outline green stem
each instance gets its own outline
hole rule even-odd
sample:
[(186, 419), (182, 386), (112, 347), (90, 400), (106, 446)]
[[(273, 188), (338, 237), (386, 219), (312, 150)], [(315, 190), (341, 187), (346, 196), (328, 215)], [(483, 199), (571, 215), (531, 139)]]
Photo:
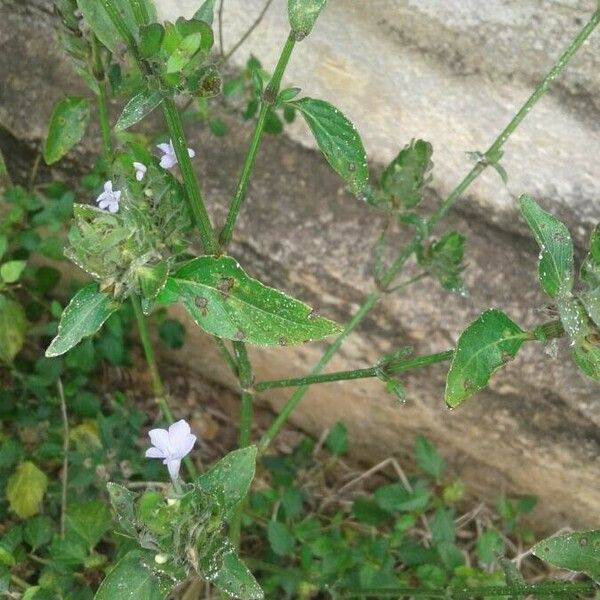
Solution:
[(219, 246), (209, 218), (194, 170), (189, 156), (182, 123), (174, 101), (170, 98), (166, 98), (162, 104), (163, 112), (177, 158), (191, 210), (199, 230), (205, 254), (219, 254)]
[(135, 40), (118, 8), (113, 0), (100, 0), (107, 14), (113, 23), (117, 31), (131, 52), (137, 62), (139, 62), (140, 57)]
[(214, 340), (222, 355), (232, 372), (238, 378), (238, 366), (236, 361), (227, 347), (223, 339), (222, 339), (214, 335)]
[[(131, 296), (131, 301), (138, 328), (140, 339), (151, 378), (152, 389), (157, 403), (162, 414), (166, 421), (172, 424), (175, 420), (172, 412), (167, 402), (164, 388), (155, 357), (150, 336), (140, 302), (138, 296)], [(191, 460), (188, 456), (183, 459), (191, 479), (195, 479), (198, 474), (196, 468)]]
[[(600, 22), (600, 9), (593, 15), (528, 99), (514, 117), (498, 136), (487, 151), (486, 156), (494, 160), (502, 147), (523, 120), (548, 89), (550, 85), (564, 69), (572, 57)], [(380, 290), (371, 292), (335, 342), (329, 346), (311, 372), (311, 375), (318, 374), (335, 354), (347, 336), (357, 327), (393, 281), (408, 259), (418, 248), (420, 244), (419, 236), (415, 236), (400, 253), (390, 268), (383, 276), (380, 283)], [(428, 226), (431, 230), (454, 205), (466, 190), (488, 166), (491, 162), (478, 162), (439, 206), (428, 221)], [(260, 441), (259, 450), (264, 452), (304, 396), (309, 386), (303, 385), (292, 394)]]
[[(233, 344), (235, 356), (238, 367), (238, 376), (240, 384), (242, 388), (241, 401), (239, 443), (239, 448), (249, 447), (251, 440), (253, 409), (253, 394), (249, 390), (253, 382), (253, 376), (252, 367), (248, 356), (246, 347), (243, 342), (235, 341)], [(239, 547), (241, 536), (241, 528), (243, 513), (245, 506), (245, 500), (242, 500), (236, 508), (230, 524), (230, 539), (235, 546)]]
[(221, 246), (225, 247), (230, 243), (237, 218), (248, 187), (249, 182), (264, 130), (267, 114), (277, 97), (283, 75), (288, 63), (295, 44), (295, 38), (291, 32), (287, 39), (272, 77), (263, 94), (260, 110), (236, 190), (230, 206), (226, 221), (220, 235)]
[(448, 350), (448, 351), (406, 359), (385, 365), (372, 367), (363, 369), (352, 370), (323, 374), (309, 375), (304, 377), (260, 382), (254, 385), (254, 389), (259, 392), (275, 388), (294, 387), (347, 380), (361, 379), (378, 377), (378, 373), (382, 371), (389, 375), (394, 375), (412, 369), (450, 360), (453, 356), (455, 350)]
[(93, 64), (93, 72), (99, 88), (99, 92), (96, 96), (99, 125), (101, 133), (103, 153), (105, 161), (109, 162), (113, 151), (108, 106), (108, 99), (106, 75), (104, 66), (100, 52), (100, 46), (96, 36), (92, 33), (91, 41)]

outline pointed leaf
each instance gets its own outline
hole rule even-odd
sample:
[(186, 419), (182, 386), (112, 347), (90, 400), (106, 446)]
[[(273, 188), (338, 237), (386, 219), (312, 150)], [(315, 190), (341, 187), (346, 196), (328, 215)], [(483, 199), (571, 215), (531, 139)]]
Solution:
[(111, 504), (118, 522), (122, 529), (130, 535), (135, 536), (136, 532), (135, 521), (136, 521), (134, 503), (135, 499), (135, 495), (126, 488), (113, 482), (108, 482), (107, 487)]
[(1, 294), (0, 295), (0, 361), (5, 362), (11, 362), (21, 349), (23, 345), (27, 328), (27, 322), (24, 310), (21, 305)]
[(310, 98), (304, 98), (289, 104), (301, 112), (313, 134), (320, 149), (331, 166), (348, 185), (354, 194), (361, 194), (367, 186), (368, 180), (368, 170), (366, 154), (360, 137), (353, 124), (337, 109), (327, 102)]
[(222, 501), (224, 510), (228, 512), (240, 502), (247, 494), (255, 473), (257, 449), (254, 445), (231, 452), (198, 478), (197, 482), (199, 486), (212, 496)]
[(63, 354), (75, 346), (83, 339), (96, 333), (110, 316), (120, 307), (109, 295), (99, 292), (97, 284), (93, 283), (81, 289), (73, 298), (63, 312), (58, 329), (58, 333), (46, 351), (46, 356), (51, 357)]
[(441, 455), (437, 452), (436, 448), (424, 437), (419, 435), (415, 438), (414, 445), (414, 454), (416, 463), (423, 471), (437, 480), (441, 478), (444, 470), (445, 462)]
[[(122, 42), (122, 38), (103, 6), (100, 0), (76, 0), (79, 8), (84, 17), (86, 23), (106, 48), (115, 54)], [(133, 37), (137, 38), (138, 27), (136, 19), (129, 0), (112, 0), (121, 14), (128, 30)], [(151, 4), (148, 0), (144, 0), (147, 5)], [(150, 14), (156, 14), (154, 11)]]
[(139, 50), (142, 57), (147, 58), (152, 58), (160, 52), (161, 47), (165, 34), (165, 29), (160, 23), (153, 23), (152, 24), (144, 26), (140, 28), (140, 39)]
[(531, 550), (534, 555), (555, 567), (568, 569), (572, 571), (583, 572), (598, 582), (600, 578), (600, 530), (580, 532), (574, 532), (548, 538), (536, 544)]
[(545, 292), (554, 299), (560, 291), (571, 291), (573, 283), (573, 246), (570, 234), (565, 225), (549, 213), (541, 209), (535, 201), (527, 196), (521, 196), (520, 203), (522, 213), (540, 247), (540, 259), (538, 269), (540, 282)]
[(233, 258), (226, 256), (203, 256), (189, 262), (168, 278), (166, 286), (158, 296), (158, 301), (163, 303), (182, 302), (196, 323), (206, 331), (216, 336), (258, 345), (291, 345), (322, 338), (340, 331), (339, 327), (331, 321), (319, 316), (307, 305), (263, 284), (247, 275)]
[(203, 21), (211, 26), (213, 25), (216, 0), (205, 0), (203, 3), (193, 16), (194, 19)]
[(66, 97), (55, 106), (49, 124), (48, 132), (45, 142), (43, 151), (44, 159), (48, 165), (55, 163), (71, 150), (84, 136), (90, 117), (90, 104), (86, 98), (78, 97)]
[(115, 126), (115, 130), (124, 130), (136, 124), (149, 114), (163, 102), (164, 98), (160, 91), (147, 89), (132, 98), (125, 107)]
[(324, 8), (327, 0), (288, 0), (288, 15), (291, 28), (296, 37), (297, 41), (300, 41), (310, 33), (317, 19)]
[(154, 556), (153, 552), (134, 550), (125, 555), (114, 567), (100, 585), (94, 597), (95, 600), (165, 600), (172, 586), (166, 577), (151, 567), (154, 563)]
[(491, 309), (483, 313), (465, 329), (459, 338), (453, 359), (447, 377), (445, 396), (446, 403), (451, 407), (456, 407), (464, 400), (487, 385), (492, 374), (506, 363), (514, 358), (524, 341), (528, 338), (527, 334), (501, 311)]
[(18, 281), (23, 271), (27, 265), (26, 261), (17, 260), (13, 260), (5, 263), (0, 266), (0, 278), (3, 282), (8, 283), (14, 283)]
[(104, 503), (98, 500), (93, 500), (85, 502), (70, 504), (67, 509), (65, 521), (66, 537), (85, 546), (90, 550), (94, 548), (111, 526), (111, 515), (108, 506)]
[(15, 472), (8, 480), (6, 487), (6, 496), (9, 502), (10, 509), (16, 513), (20, 518), (27, 518), (31, 517), (39, 512), (40, 506), (47, 487), (48, 481), (46, 476), (33, 462), (25, 461), (18, 466)]

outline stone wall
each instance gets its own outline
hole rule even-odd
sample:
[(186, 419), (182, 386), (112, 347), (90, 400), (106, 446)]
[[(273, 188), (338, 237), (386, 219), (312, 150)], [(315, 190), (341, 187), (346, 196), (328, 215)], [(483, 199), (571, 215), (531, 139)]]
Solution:
[[(331, 100), (353, 120), (363, 136), (374, 170), (414, 136), (424, 137), (434, 144), (435, 177), (427, 201), (431, 204), (447, 193), (470, 167), (463, 151), (485, 149), (595, 7), (595, 2), (532, 0), (526, 2), (494, 1), (331, 0), (313, 34), (297, 46), (285, 81), (302, 87), (306, 94)], [(545, 530), (565, 525), (594, 527), (600, 498), (598, 458), (600, 413), (597, 384), (582, 378), (566, 358), (569, 349), (563, 345), (554, 361), (538, 346), (526, 347), (518, 359), (495, 377), (490, 388), (451, 413), (443, 405), (444, 368), (439, 366), (407, 375), (408, 403), (398, 408), (377, 381), (330, 384), (313, 388), (293, 418), (296, 424), (315, 434), (342, 418), (351, 430), (353, 455), (370, 463), (391, 455), (406, 459), (416, 432), (433, 438), (454, 470), (476, 494), (490, 499), (501, 491), (538, 494), (542, 500), (533, 518)], [(330, 366), (335, 369), (369, 366), (382, 352), (409, 343), (420, 353), (447, 350), (467, 323), (486, 307), (499, 307), (525, 327), (545, 317), (534, 309), (546, 305), (535, 277), (537, 249), (518, 216), (514, 198), (527, 191), (568, 221), (580, 248), (598, 216), (599, 96), (600, 32), (596, 32), (565, 74), (506, 146), (504, 163), (511, 179), (506, 187), (492, 170), (482, 176), (440, 229), (455, 228), (468, 237), (467, 299), (448, 295), (431, 281), (418, 282), (409, 296), (396, 295), (386, 298), (363, 323)], [(381, 224), (374, 212), (348, 195), (317, 153), (307, 147), (313, 143), (300, 122), (290, 129), (288, 138), (265, 138), (232, 251), (250, 273), (318, 307), (321, 313), (344, 322), (372, 286), (368, 268), (370, 249)], [(26, 164), (42, 135), (53, 103), (64, 93), (82, 91), (54, 46), (46, 0), (8, 3), (0, 3), (0, 144), (16, 167)], [(222, 222), (251, 130), (231, 119), (232, 134), (216, 141), (200, 128), (189, 130), (210, 209), (217, 222)], [(258, 379), (304, 374), (317, 359), (323, 346), (316, 344), (301, 347), (252, 351)], [(253, 50), (270, 69), (287, 33), (284, 0), (275, 0), (260, 27), (234, 58), (239, 66)], [(204, 376), (233, 385), (210, 340), (189, 323), (189, 345), (165, 359), (180, 361)], [(229, 47), (263, 6), (258, 1), (225, 0), (225, 42)], [(159, 0), (160, 9), (169, 17), (193, 12), (200, 1)], [(66, 169), (79, 169), (98, 148), (93, 139), (66, 163)], [(278, 408), (288, 395), (282, 391), (265, 394), (260, 400)], [(24, 33), (26, 17), (34, 21), (37, 34), (29, 40)]]

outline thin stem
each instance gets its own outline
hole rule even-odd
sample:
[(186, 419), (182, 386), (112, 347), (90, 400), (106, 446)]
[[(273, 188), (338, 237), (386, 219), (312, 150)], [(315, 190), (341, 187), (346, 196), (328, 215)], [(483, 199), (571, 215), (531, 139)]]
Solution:
[(231, 202), (225, 224), (220, 235), (221, 246), (225, 247), (230, 243), (237, 218), (248, 187), (249, 182), (261, 140), (268, 112), (277, 97), (283, 76), (295, 44), (295, 37), (290, 33), (287, 39), (272, 77), (263, 94), (260, 110), (236, 190), (235, 194)]
[(137, 47), (135, 40), (114, 1), (115, 0), (100, 0), (107, 14), (113, 23), (119, 34), (138, 63), (139, 63), (140, 56)]
[(233, 55), (245, 42), (250, 36), (258, 26), (264, 17), (271, 5), (274, 0), (268, 0), (258, 16), (249, 28), (232, 48), (224, 55), (220, 61), (220, 65), (226, 63)]
[(223, 24), (224, 0), (220, 0), (218, 15), (219, 40), (220, 52), (221, 56), (224, 56), (224, 41)]
[[(600, 22), (600, 10), (597, 10), (552, 68), (517, 114), (502, 131), (490, 147), (486, 155), (491, 160), (497, 160), (497, 154), (522, 121), (548, 89), (550, 85), (564, 69), (572, 57)], [(334, 343), (329, 346), (310, 374), (318, 374), (334, 355), (347, 337), (378, 302), (382, 294), (389, 286), (407, 261), (418, 248), (421, 243), (416, 235), (400, 253), (380, 282), (381, 291), (371, 292)], [(454, 205), (466, 190), (489, 165), (489, 162), (478, 162), (449, 195), (438, 207), (428, 221), (428, 226), (431, 230)], [(304, 396), (309, 386), (303, 385), (292, 394), (262, 438), (259, 447), (260, 452), (264, 452)]]
[(69, 428), (67, 411), (66, 406), (66, 402), (62, 380), (59, 378), (57, 382), (57, 389), (60, 402), (62, 426), (63, 426), (63, 462), (61, 476), (61, 506), (60, 529), (60, 538), (64, 540), (65, 534), (67, 499), (68, 477), (68, 457), (70, 441), (69, 438)]
[(222, 355), (224, 359), (227, 363), (233, 374), (238, 378), (238, 366), (236, 361), (227, 347), (223, 339), (222, 339), (214, 335), (214, 340)]
[[(233, 345), (238, 366), (239, 380), (242, 387), (240, 420), (239, 443), (239, 448), (249, 447), (251, 440), (253, 409), (253, 394), (249, 389), (253, 381), (253, 376), (252, 367), (248, 356), (246, 347), (243, 342), (235, 341)], [(243, 513), (245, 505), (245, 500), (242, 500), (236, 508), (230, 524), (230, 539), (235, 546), (239, 546), (241, 535), (241, 528)]]
[(108, 96), (106, 83), (106, 75), (104, 66), (100, 52), (100, 45), (96, 36), (91, 33), (91, 41), (93, 64), (93, 73), (98, 85), (99, 92), (96, 97), (98, 112), (98, 119), (101, 133), (103, 153), (104, 159), (108, 162), (113, 152), (108, 107)]
[[(131, 301), (138, 328), (140, 338), (151, 379), (152, 388), (156, 401), (165, 420), (171, 424), (175, 421), (173, 414), (167, 402), (164, 388), (155, 357), (149, 332), (138, 296), (131, 296)], [(193, 479), (197, 477), (198, 473), (194, 465), (188, 455), (183, 460), (189, 474)]]
[(394, 375), (412, 369), (450, 360), (453, 356), (455, 350), (448, 350), (448, 351), (421, 356), (409, 358), (385, 365), (353, 370), (322, 374), (310, 375), (304, 377), (260, 382), (254, 385), (254, 389), (259, 392), (275, 388), (292, 387), (340, 381), (361, 379), (378, 377), (378, 375), (382, 370), (388, 375)]
[(189, 203), (199, 230), (205, 254), (219, 254), (219, 246), (209, 218), (195, 172), (189, 156), (182, 123), (174, 101), (170, 98), (166, 98), (162, 104), (163, 112), (179, 165)]

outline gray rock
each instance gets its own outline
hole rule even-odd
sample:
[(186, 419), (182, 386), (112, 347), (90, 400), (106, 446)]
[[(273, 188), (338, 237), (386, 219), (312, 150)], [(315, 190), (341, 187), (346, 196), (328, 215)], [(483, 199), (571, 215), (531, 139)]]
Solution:
[[(594, 7), (594, 3), (530, 1), (525, 8), (521, 3), (433, 2), (333, 0), (312, 35), (299, 45), (286, 80), (335, 103), (355, 121), (362, 132), (375, 169), (415, 135), (434, 142), (436, 169), (427, 204), (430, 208), (452, 188), (469, 167), (462, 150), (483, 149), (506, 122), (543, 73)], [(475, 495), (489, 499), (501, 492), (537, 494), (541, 502), (532, 519), (542, 529), (594, 526), (600, 496), (598, 460), (600, 414), (597, 385), (577, 374), (562, 346), (557, 360), (551, 360), (539, 345), (531, 345), (492, 381), (491, 387), (450, 413), (443, 404), (444, 367), (440, 365), (407, 375), (408, 403), (399, 408), (377, 380), (314, 386), (292, 418), (295, 424), (316, 435), (340, 418), (350, 427), (353, 455), (368, 464), (393, 455), (406, 462), (415, 433), (429, 436)], [(539, 310), (546, 304), (535, 278), (537, 249), (518, 216), (514, 200), (521, 192), (529, 192), (567, 221), (580, 247), (599, 213), (593, 202), (600, 188), (595, 175), (600, 148), (598, 134), (598, 34), (554, 90), (530, 116), (506, 148), (504, 163), (511, 177), (507, 189), (492, 170), (482, 176), (438, 230), (456, 229), (468, 237), (467, 299), (450, 295), (428, 280), (417, 283), (409, 294), (386, 297), (348, 340), (329, 368), (342, 369), (370, 366), (381, 353), (408, 343), (419, 353), (450, 349), (463, 327), (485, 308), (496, 305), (526, 328), (546, 318)], [(353, 314), (367, 291), (372, 289), (370, 249), (381, 225), (380, 215), (347, 194), (318, 154), (295, 143), (312, 144), (305, 128), (296, 123), (289, 138), (265, 138), (231, 251), (251, 274), (316, 306), (321, 313), (343, 322)], [(46, 2), (0, 3), (0, 145), (14, 165), (26, 167), (43, 135), (52, 104), (65, 93), (83, 92), (54, 45)], [(199, 127), (189, 129), (192, 144), (198, 152), (197, 164), (213, 218), (221, 224), (243, 160), (251, 128), (230, 118), (231, 135), (218, 140)], [(293, 348), (251, 351), (258, 380), (305, 374), (321, 353), (322, 343)], [(187, 321), (190, 340), (184, 351), (168, 355), (200, 375), (235, 386), (209, 338)], [(275, 3), (264, 23), (235, 58), (242, 63), (251, 48), (269, 67), (287, 32), (281, 3)], [(228, 47), (260, 9), (261, 3), (226, 1), (226, 39)], [(66, 164), (68, 169), (81, 169), (100, 146), (94, 135)], [(287, 397), (285, 389), (264, 394), (260, 400), (277, 409)], [(199, 2), (159, 2), (172, 17), (181, 7), (190, 12)], [(26, 36), (25, 17), (36, 24), (36, 36)], [(397, 233), (398, 245), (407, 233)]]

